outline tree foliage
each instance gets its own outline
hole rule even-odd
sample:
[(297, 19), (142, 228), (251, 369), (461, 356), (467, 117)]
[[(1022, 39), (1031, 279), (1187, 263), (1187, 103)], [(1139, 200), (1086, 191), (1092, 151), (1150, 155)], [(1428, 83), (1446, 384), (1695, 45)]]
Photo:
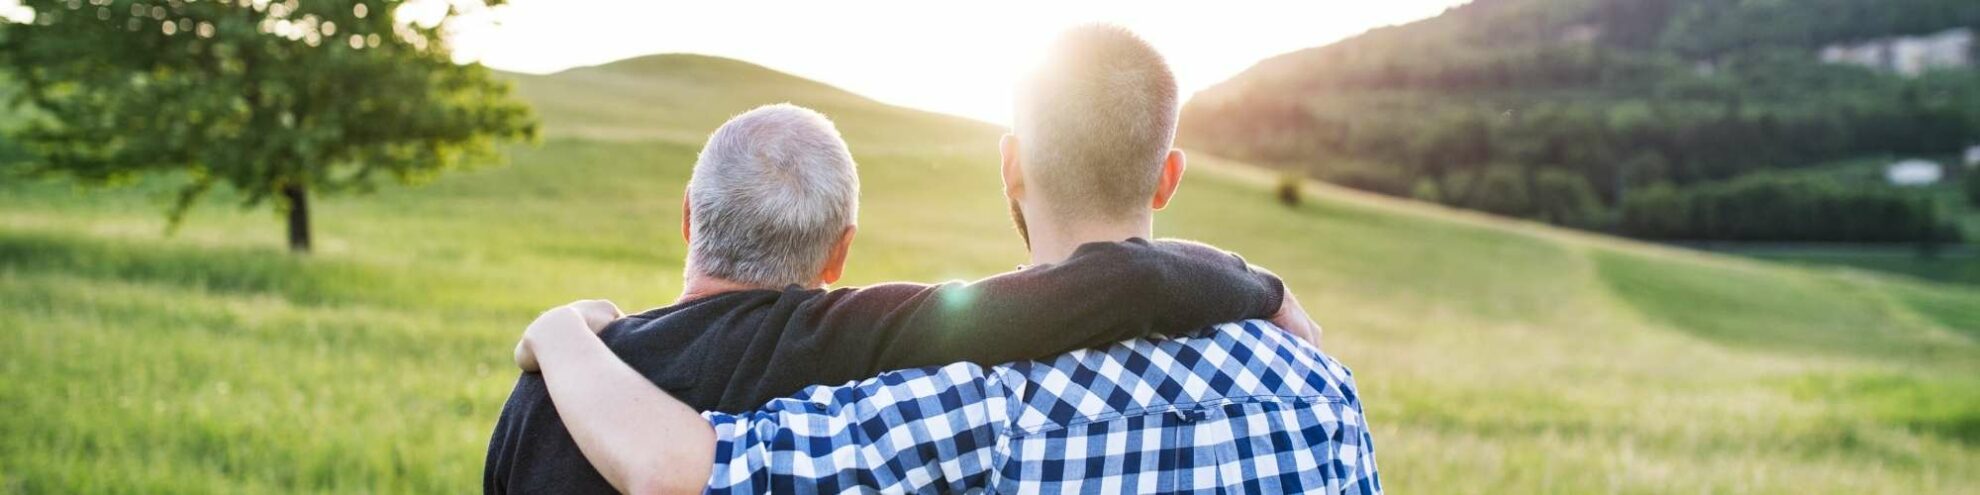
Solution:
[[(205, 193), (223, 185), (239, 191), (248, 207), (276, 199), (276, 208), (288, 212), (291, 247), (308, 250), (307, 193), (366, 191), (383, 179), (414, 183), (445, 170), (490, 159), (497, 141), (533, 138), (536, 128), (527, 106), (510, 98), (508, 86), (478, 64), (454, 64), (442, 36), (448, 21), (463, 12), (456, 1), (411, 6), (396, 0), (269, 1), (111, 0), (27, 0), (35, 14), (32, 22), (0, 25), (0, 63), (20, 87), (18, 99), (31, 118), (16, 135), (40, 171), (70, 175), (91, 183), (114, 182), (141, 174), (183, 175), (184, 185), (168, 213), (175, 222)], [(396, 13), (422, 11), (419, 19), (402, 19)]]
[(1962, 181), (1962, 188), (1964, 195), (1972, 207), (1976, 208), (1980, 208), (1980, 170), (1969, 170), (1964, 173), (1965, 177)]
[(1758, 174), (1730, 181), (1712, 183), (1681, 189), (1659, 186), (1628, 198), (1621, 206), (1620, 230), (1625, 234), (1645, 238), (1693, 240), (1840, 242), (1911, 242), (1930, 243), (1957, 242), (1962, 238), (1957, 226), (1945, 218), (1934, 201), (1886, 187), (1873, 188), (1849, 187), (1827, 177), (1792, 177)]

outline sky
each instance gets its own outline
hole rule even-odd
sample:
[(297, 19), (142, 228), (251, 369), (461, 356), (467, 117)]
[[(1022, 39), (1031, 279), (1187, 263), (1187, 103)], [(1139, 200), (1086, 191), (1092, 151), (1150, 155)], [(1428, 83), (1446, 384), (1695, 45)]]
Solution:
[(458, 59), (480, 61), (493, 68), (527, 73), (545, 73), (653, 53), (686, 52), (737, 58), (846, 89), (888, 103), (1008, 124), (1012, 86), (1061, 29), (1086, 22), (1112, 22), (1136, 31), (1167, 56), (1185, 95), (1226, 79), (1273, 55), (1326, 44), (1373, 28), (1433, 16), (1465, 0), (1149, 1), (1006, 0), (994, 2), (953, 2), (928, 0), (818, 1), (716, 1), (516, 0), (489, 15), (496, 23), (468, 22), (453, 39)]
[[(1204, 89), (1274, 55), (1325, 44), (1375, 28), (1433, 16), (1467, 0), (1219, 0), (1215, 1), (1013, 0), (966, 2), (927, 0), (850, 0), (830, 1), (702, 0), (694, 2), (621, 0), (515, 0), (494, 9), (476, 9), (456, 25), (451, 41), (458, 61), (479, 61), (495, 69), (540, 74), (654, 53), (695, 53), (740, 59), (843, 88), (888, 103), (1008, 124), (1013, 86), (1061, 29), (1087, 22), (1111, 22), (1136, 31), (1166, 55), (1185, 95)], [(479, 0), (415, 0), (397, 11), (400, 20), (431, 14), (444, 15), (446, 2), (479, 6)], [(20, 19), (18, 0), (0, 0), (0, 17)]]

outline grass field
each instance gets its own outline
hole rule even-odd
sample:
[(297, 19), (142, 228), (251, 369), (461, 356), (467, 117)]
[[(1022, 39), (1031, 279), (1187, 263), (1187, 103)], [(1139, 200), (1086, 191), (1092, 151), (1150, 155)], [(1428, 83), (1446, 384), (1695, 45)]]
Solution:
[[(51, 181), (0, 183), (0, 347), (0, 493), (456, 493), (477, 491), (487, 435), (515, 376), (507, 354), (522, 326), (539, 310), (579, 297), (607, 297), (630, 309), (667, 304), (679, 288), (678, 196), (703, 135), (732, 112), (787, 99), (837, 116), (861, 165), (865, 206), (847, 282), (971, 278), (1006, 270), (1024, 260), (997, 190), (994, 127), (886, 106), (808, 82), (717, 58), (661, 57), (551, 76), (518, 76), (521, 92), (544, 113), (545, 143), (512, 151), (509, 165), (450, 175), (422, 188), (386, 187), (376, 195), (325, 200), (317, 208), (319, 252), (305, 258), (285, 254), (277, 216), (234, 209), (226, 196), (195, 212), (176, 236), (162, 236), (161, 180), (103, 192)], [(1358, 372), (1387, 487), (1402, 493), (1972, 493), (1980, 473), (1980, 289), (1856, 271), (1819, 270), (1652, 246), (1314, 186), (1305, 206), (1289, 210), (1272, 202), (1267, 176), (1240, 165), (1197, 156), (1176, 205), (1158, 218), (1158, 233), (1232, 248), (1283, 275), (1327, 329), (1327, 349)]]

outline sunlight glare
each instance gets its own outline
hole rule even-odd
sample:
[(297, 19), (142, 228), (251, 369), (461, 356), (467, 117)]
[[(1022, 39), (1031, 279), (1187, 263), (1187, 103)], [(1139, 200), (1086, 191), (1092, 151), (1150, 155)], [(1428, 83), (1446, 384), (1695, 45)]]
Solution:
[(960, 4), (891, 0), (851, 3), (783, 1), (698, 2), (683, 4), (602, 0), (518, 0), (487, 15), (489, 22), (461, 27), (452, 41), (459, 60), (478, 60), (497, 69), (542, 74), (652, 53), (687, 52), (736, 58), (816, 80), (894, 104), (966, 116), (1000, 124), (1008, 123), (1012, 86), (1060, 30), (1079, 24), (1099, 21), (1120, 24), (1138, 32), (1166, 54), (1186, 95), (1221, 81), (1270, 56), (1328, 43), (1372, 28), (1432, 16), (1463, 0), (1146, 2), (1112, 0), (1074, 3), (1025, 0), (992, 3)]

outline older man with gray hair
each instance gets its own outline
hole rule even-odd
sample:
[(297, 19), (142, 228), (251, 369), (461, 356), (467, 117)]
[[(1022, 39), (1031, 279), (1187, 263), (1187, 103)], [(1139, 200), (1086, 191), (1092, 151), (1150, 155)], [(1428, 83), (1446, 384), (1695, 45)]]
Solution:
[[(989, 364), (1040, 358), (1140, 337), (1178, 334), (1220, 322), (1284, 314), (1284, 288), (1278, 279), (1231, 254), (1195, 243), (1119, 238), (1089, 243), (1023, 269), (968, 283), (891, 283), (862, 288), (825, 288), (840, 278), (856, 232), (859, 184), (854, 159), (831, 122), (814, 111), (786, 104), (761, 107), (733, 118), (712, 134), (697, 161), (683, 201), (682, 233), (689, 246), (682, 295), (674, 304), (615, 320), (598, 335), (614, 355), (649, 382), (698, 411), (747, 411), (815, 384), (838, 384), (888, 371), (963, 362)], [(544, 376), (530, 371), (520, 377), (492, 434), (484, 475), (486, 493), (610, 493), (615, 486), (583, 456), (547, 392)], [(536, 366), (530, 346), (518, 345), (517, 359), (528, 372)]]
[(853, 158), (830, 122), (824, 116), (804, 108), (785, 104), (762, 107), (737, 118), (711, 135), (688, 186), (685, 234), (690, 243), (688, 276), (747, 285), (774, 287), (818, 279), (830, 284), (837, 280), (854, 235), (858, 206), (859, 183)]

